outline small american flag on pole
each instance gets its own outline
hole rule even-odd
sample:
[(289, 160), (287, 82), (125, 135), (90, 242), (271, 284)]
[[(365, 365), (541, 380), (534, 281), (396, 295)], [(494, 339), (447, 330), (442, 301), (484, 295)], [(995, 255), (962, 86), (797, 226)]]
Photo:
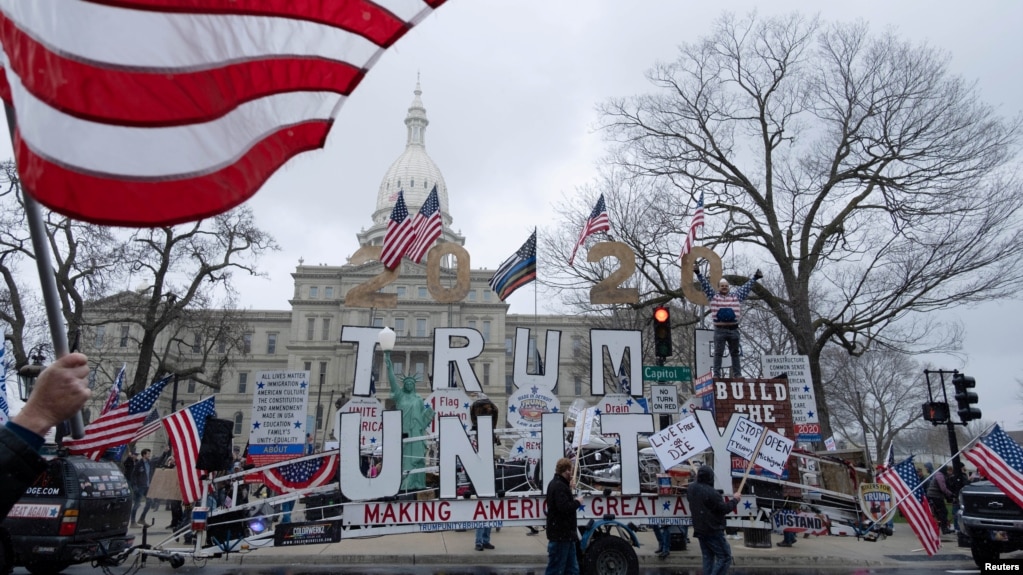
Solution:
[(155, 432), (161, 427), (162, 422), (158, 408), (154, 408), (146, 418), (143, 425), (135, 435), (131, 441), (137, 441)]
[(941, 546), (939, 527), (932, 514), (921, 487), (921, 479), (913, 463), (913, 456), (881, 472), (877, 477), (878, 481), (891, 487), (899, 508), (905, 517), (908, 523), (922, 544), (925, 551), (929, 556), (937, 553)]
[(690, 229), (686, 237), (681, 253), (681, 258), (689, 253), (695, 243), (698, 229), (703, 227), (704, 223), (704, 196), (701, 191), (701, 195), (697, 203)]
[(436, 240), (441, 236), (443, 224), (440, 209), (439, 198), (436, 185), (435, 185), (420, 210), (412, 221), (415, 238), (408, 251), (407, 258), (416, 263), (420, 263)]
[(72, 454), (83, 455), (102, 454), (105, 450), (129, 443), (143, 425), (146, 418), (171, 377), (166, 377), (149, 386), (147, 389), (131, 398), (128, 402), (107, 412), (85, 427), (85, 435), (80, 439), (66, 439), (64, 443)]
[(579, 238), (569, 258), (569, 264), (572, 265), (577, 251), (583, 244), (586, 238), (591, 235), (598, 232), (605, 232), (610, 229), (609, 220), (605, 202), (604, 195), (601, 194), (589, 217), (584, 225)]
[(120, 394), (123, 388), (123, 383), (126, 370), (126, 364), (123, 364), (117, 375), (109, 393), (107, 400), (101, 412), (101, 415), (106, 413), (119, 405), (119, 400)]
[(979, 439), (975, 445), (964, 452), (964, 456), (990, 481), (1018, 505), (1023, 509), (1023, 448), (1017, 443), (996, 424), (989, 433)]
[(402, 190), (400, 191), (390, 216), (384, 238), (380, 260), (388, 270), (392, 270), (397, 267), (412, 245), (415, 239), (415, 230), (410, 219)]
[(183, 504), (187, 505), (202, 498), (202, 484), (196, 464), (207, 418), (215, 416), (215, 395), (204, 400), (174, 413), (163, 420), (163, 424), (167, 433), (174, 454)]

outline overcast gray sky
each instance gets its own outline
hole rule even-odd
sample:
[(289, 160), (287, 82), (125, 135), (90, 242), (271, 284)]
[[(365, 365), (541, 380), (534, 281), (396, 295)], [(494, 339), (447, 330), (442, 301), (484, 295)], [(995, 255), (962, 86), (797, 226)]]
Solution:
[[(261, 264), (272, 280), (240, 280), (244, 306), (259, 309), (286, 309), (294, 287), (290, 275), (301, 257), (308, 264), (340, 265), (357, 249), (356, 232), (369, 225), (378, 187), (386, 169), (405, 147), (404, 119), (419, 72), (429, 121), (426, 149), (442, 171), (448, 185), (453, 228), (465, 235), (473, 267), (495, 268), (526, 239), (531, 228), (553, 223), (553, 202), (591, 180), (605, 147), (595, 130), (595, 104), (609, 97), (639, 94), (651, 90), (643, 75), (657, 60), (673, 60), (679, 43), (699, 40), (725, 9), (742, 15), (755, 8), (763, 15), (796, 11), (834, 21), (867, 20), (875, 32), (891, 26), (904, 38), (948, 50), (953, 71), (977, 82), (983, 98), (1010, 115), (1019, 114), (1023, 100), (1023, 81), (1019, 73), (1023, 50), (1023, 3), (1012, 0), (964, 3), (949, 1), (864, 1), (849, 3), (798, 1), (733, 1), (711, 2), (587, 0), (450, 0), (386, 52), (342, 109), (325, 148), (293, 159), (250, 202), (261, 224), (275, 235), (283, 250)], [(968, 328), (964, 357), (929, 357), (936, 367), (961, 370), (976, 377), (985, 419), (1002, 421), (1010, 429), (1023, 429), (1023, 404), (1017, 398), (1023, 360), (1015, 348), (1019, 330), (1012, 322), (1022, 307), (1018, 301), (1005, 301), (953, 312)], [(532, 313), (532, 290), (523, 290), (510, 297), (513, 313)], [(4, 142), (3, 157), (11, 157), (9, 144)], [(592, 206), (579, 206), (581, 214)]]

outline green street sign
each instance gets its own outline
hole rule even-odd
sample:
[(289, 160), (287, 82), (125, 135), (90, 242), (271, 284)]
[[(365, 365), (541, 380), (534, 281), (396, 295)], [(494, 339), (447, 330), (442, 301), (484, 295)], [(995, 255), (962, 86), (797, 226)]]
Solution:
[(643, 367), (643, 381), (687, 381), (691, 380), (691, 370), (690, 366), (644, 366)]

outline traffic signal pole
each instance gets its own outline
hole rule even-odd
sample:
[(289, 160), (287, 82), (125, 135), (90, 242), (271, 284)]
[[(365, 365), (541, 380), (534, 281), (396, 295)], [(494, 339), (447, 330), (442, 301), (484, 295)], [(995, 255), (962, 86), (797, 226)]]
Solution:
[[(974, 378), (966, 376), (955, 370), (951, 371), (939, 370), (924, 370), (928, 388), (930, 403), (924, 405), (924, 416), (935, 426), (945, 424), (947, 431), (954, 473), (949, 481), (949, 489), (956, 493), (966, 482), (963, 464), (959, 455), (958, 441), (955, 431), (955, 425), (967, 426), (969, 421), (981, 418), (981, 411), (973, 406), (978, 400), (977, 394), (968, 390), (976, 385)], [(951, 375), (955, 393), (954, 398), (957, 402), (959, 422), (954, 422), (949, 413), (947, 392), (944, 378), (946, 374)], [(939, 376), (942, 402), (935, 402), (930, 378), (932, 374)], [(934, 414), (935, 410), (928, 408), (936, 403), (945, 405), (944, 410), (938, 410), (940, 417), (930, 418), (929, 414)]]

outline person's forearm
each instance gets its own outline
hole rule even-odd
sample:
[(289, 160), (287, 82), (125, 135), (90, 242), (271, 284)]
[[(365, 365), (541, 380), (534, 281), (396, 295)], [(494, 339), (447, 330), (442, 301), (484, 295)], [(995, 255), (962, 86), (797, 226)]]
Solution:
[(11, 418), (12, 422), (33, 433), (43, 438), (56, 423), (34, 409), (31, 404), (26, 404), (18, 414)]

